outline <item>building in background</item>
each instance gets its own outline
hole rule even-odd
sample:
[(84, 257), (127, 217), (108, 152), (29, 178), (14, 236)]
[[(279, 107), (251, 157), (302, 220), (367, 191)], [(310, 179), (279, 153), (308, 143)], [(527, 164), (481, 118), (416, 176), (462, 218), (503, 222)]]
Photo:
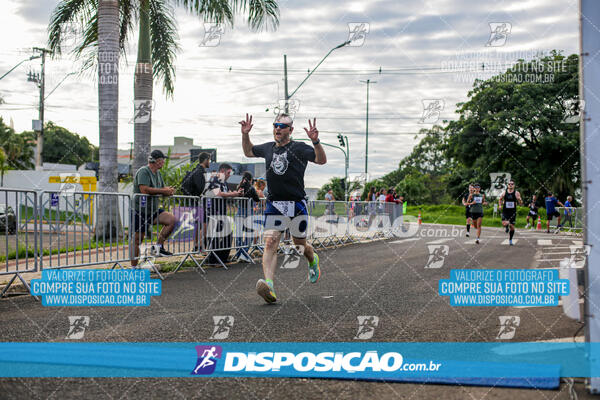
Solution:
[[(163, 145), (151, 146), (151, 151), (156, 150), (161, 150), (164, 154), (168, 154), (169, 150), (171, 152), (170, 157), (173, 160), (189, 159), (191, 150), (203, 150), (201, 146), (195, 146), (193, 142), (194, 138), (183, 137), (179, 136), (174, 138), (174, 142), (173, 145)], [(120, 163), (131, 163), (133, 157), (132, 148), (128, 149), (118, 149), (118, 159)]]

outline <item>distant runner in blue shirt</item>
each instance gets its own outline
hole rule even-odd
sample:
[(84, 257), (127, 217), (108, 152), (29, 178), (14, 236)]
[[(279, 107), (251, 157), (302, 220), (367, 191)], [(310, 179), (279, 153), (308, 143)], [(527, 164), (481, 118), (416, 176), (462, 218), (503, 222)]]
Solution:
[(547, 233), (550, 233), (549, 226), (550, 228), (550, 222), (554, 216), (558, 218), (557, 223), (557, 230), (560, 230), (561, 226), (560, 221), (561, 223), (561, 217), (560, 213), (556, 209), (556, 205), (564, 206), (564, 204), (560, 202), (557, 198), (553, 196), (552, 192), (549, 192), (545, 199), (545, 203), (547, 218)]
[(568, 196), (566, 201), (564, 205), (565, 207), (564, 213), (565, 217), (565, 220), (563, 225), (566, 225), (567, 221), (569, 222), (570, 228), (573, 228), (572, 216), (574, 211), (572, 201), (573, 203), (573, 199), (572, 196)]

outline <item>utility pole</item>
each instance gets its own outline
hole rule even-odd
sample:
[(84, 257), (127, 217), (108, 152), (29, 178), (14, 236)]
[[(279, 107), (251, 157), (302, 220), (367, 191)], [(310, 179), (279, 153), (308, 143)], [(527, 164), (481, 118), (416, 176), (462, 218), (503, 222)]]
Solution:
[(377, 83), (377, 81), (370, 81), (370, 79), (365, 80), (367, 81), (359, 81), (362, 83), (366, 83), (367, 85), (367, 91), (366, 112), (366, 131), (365, 164), (365, 175), (367, 175), (368, 171), (368, 133), (369, 111), (369, 85), (372, 83)]
[(288, 88), (287, 67), (287, 57), (285, 53), (284, 55), (284, 85), (285, 111), (286, 114), (289, 113), (289, 105), (288, 101), (289, 99)]
[(45, 86), (45, 66), (46, 54), (51, 52), (50, 50), (38, 47), (34, 47), (32, 51), (40, 53), (39, 57), (41, 57), (41, 73), (39, 74), (28, 73), (28, 81), (35, 82), (38, 86), (40, 92), (39, 95), (39, 125), (37, 131), (37, 144), (36, 165), (36, 169), (41, 169), (43, 164), (42, 156), (43, 146), (44, 116), (44, 102), (45, 98), (44, 94)]

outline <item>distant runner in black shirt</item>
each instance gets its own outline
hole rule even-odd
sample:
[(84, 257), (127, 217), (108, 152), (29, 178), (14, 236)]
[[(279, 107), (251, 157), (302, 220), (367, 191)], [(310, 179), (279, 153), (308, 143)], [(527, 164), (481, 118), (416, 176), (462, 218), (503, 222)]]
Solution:
[(515, 181), (510, 179), (507, 190), (499, 197), (499, 206), (502, 207), (502, 223), (506, 228), (507, 234), (509, 231), (509, 245), (512, 246), (513, 244), (512, 240), (514, 236), (517, 212), (517, 201), (520, 205), (524, 205), (519, 192), (515, 190)]
[(470, 207), (471, 206), (467, 204), (470, 194), (474, 193), (473, 185), (470, 184), (468, 188), (468, 192), (463, 196), (462, 202), (465, 207), (466, 227), (466, 237), (470, 237), (470, 228), (473, 223), (473, 220), (471, 216)]
[[(526, 229), (530, 229), (528, 228), (533, 227), (533, 225), (538, 217), (538, 213), (537, 196), (533, 194), (531, 202), (529, 204), (529, 212), (526, 218), (526, 222), (527, 224), (525, 228)], [(532, 219), (532, 223), (530, 225), (530, 218)]]
[(294, 218), (289, 226), (292, 233), (294, 244), (302, 249), (309, 264), (309, 279), (311, 283), (316, 283), (320, 276), (319, 258), (312, 247), (306, 240), (306, 234), (308, 218), (307, 205), (305, 200), (304, 175), (308, 162), (312, 162), (322, 165), (326, 163), (326, 155), (323, 147), (320, 143), (316, 126), (316, 118), (309, 122), (309, 129), (304, 128), (314, 147), (301, 142), (292, 141), (290, 137), (294, 128), (292, 118), (286, 114), (279, 114), (273, 124), (273, 133), (274, 141), (258, 145), (253, 145), (249, 137), (249, 133), (253, 126), (252, 117), (246, 114), (246, 120), (240, 121), (242, 136), (242, 145), (245, 157), (260, 157), (265, 159), (268, 191), (265, 213), (265, 250), (263, 254), (263, 270), (265, 279), (258, 280), (256, 287), (258, 294), (268, 303), (276, 302), (276, 297), (273, 287), (273, 280), (277, 262), (276, 253), (282, 232), (287, 226), (278, 223), (283, 217)]

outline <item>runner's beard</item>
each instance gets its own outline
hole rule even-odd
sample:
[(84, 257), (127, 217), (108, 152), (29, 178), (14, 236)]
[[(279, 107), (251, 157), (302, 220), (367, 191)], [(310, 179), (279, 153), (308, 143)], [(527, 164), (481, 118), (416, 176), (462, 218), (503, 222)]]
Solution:
[(290, 137), (290, 134), (287, 135), (282, 132), (280, 132), (280, 136), (279, 140), (276, 132), (274, 132), (274, 139), (276, 143), (281, 144), (281, 143), (289, 141)]

